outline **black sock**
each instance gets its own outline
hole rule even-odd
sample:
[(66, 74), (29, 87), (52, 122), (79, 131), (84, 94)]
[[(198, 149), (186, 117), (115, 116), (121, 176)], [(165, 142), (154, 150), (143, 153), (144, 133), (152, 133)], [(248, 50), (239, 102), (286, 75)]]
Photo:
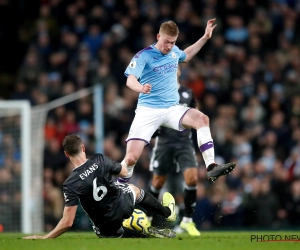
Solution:
[[(153, 195), (154, 198), (158, 199), (160, 192), (161, 191), (157, 189), (152, 185), (151, 185), (148, 191), (151, 195)], [(153, 212), (151, 211), (147, 211), (147, 213), (146, 213), (148, 217), (153, 217)]]
[(168, 207), (164, 207), (153, 195), (141, 189), (141, 193), (140, 197), (136, 200), (136, 203), (140, 203), (138, 204), (140, 205), (148, 211), (150, 212), (154, 212), (163, 216), (166, 218), (170, 216), (171, 214), (171, 212), (169, 208)]
[(195, 210), (196, 196), (196, 190), (197, 190), (196, 186), (185, 186), (184, 193), (184, 201), (185, 205), (184, 216), (187, 217), (192, 217), (193, 213)]
[(160, 192), (160, 190), (156, 189), (152, 184), (150, 187), (149, 193), (153, 195), (156, 199), (158, 199)]

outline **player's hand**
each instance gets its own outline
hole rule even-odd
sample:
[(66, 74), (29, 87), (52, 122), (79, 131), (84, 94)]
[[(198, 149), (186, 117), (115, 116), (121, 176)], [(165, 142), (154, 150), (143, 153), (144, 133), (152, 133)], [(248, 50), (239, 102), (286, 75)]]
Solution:
[(205, 38), (210, 39), (212, 35), (213, 30), (214, 30), (217, 25), (218, 24), (214, 24), (216, 20), (216, 18), (212, 19), (211, 19), (207, 21), (207, 25), (205, 31), (205, 35), (204, 33)]
[(148, 94), (152, 91), (151, 90), (152, 86), (149, 84), (144, 84), (142, 87), (141, 93)]
[(45, 236), (31, 235), (33, 236), (28, 236), (22, 238), (24, 239), (45, 239)]

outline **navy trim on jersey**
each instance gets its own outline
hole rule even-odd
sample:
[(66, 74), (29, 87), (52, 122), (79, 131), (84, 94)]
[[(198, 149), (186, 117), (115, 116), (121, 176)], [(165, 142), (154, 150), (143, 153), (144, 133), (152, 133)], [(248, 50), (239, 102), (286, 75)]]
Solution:
[(151, 142), (149, 142), (143, 139), (139, 138), (131, 138), (124, 141), (126, 142), (126, 143), (131, 140), (137, 140), (144, 141), (147, 145)]
[(143, 49), (137, 53), (134, 57), (134, 58), (138, 58), (142, 53), (143, 52), (147, 50), (152, 50), (153, 48), (149, 46), (149, 47)]
[[(187, 129), (188, 128), (184, 128), (184, 127), (181, 122), (184, 116), (191, 108), (187, 110), (186, 110), (180, 119), (178, 123), (178, 130), (181, 131), (183, 131)], [(181, 127), (185, 129), (182, 130), (181, 129)]]

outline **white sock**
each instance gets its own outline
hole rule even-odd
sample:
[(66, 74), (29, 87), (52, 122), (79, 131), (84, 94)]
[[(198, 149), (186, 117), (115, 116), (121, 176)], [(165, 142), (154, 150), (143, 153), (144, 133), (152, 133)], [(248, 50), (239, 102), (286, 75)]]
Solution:
[(197, 130), (197, 139), (198, 145), (203, 157), (206, 167), (207, 168), (210, 164), (215, 163), (215, 156), (213, 140), (211, 136), (210, 128), (208, 127), (202, 127)]
[(131, 166), (127, 166), (126, 162), (123, 160), (121, 163), (121, 165), (126, 167), (128, 169), (128, 173), (126, 177), (124, 178), (131, 178), (131, 176), (132, 176), (135, 165)]
[(189, 223), (193, 222), (192, 218), (188, 217), (183, 217), (182, 220), (183, 223)]
[(161, 189), (159, 189), (155, 188), (152, 184), (150, 187), (150, 190), (154, 193), (159, 194)]

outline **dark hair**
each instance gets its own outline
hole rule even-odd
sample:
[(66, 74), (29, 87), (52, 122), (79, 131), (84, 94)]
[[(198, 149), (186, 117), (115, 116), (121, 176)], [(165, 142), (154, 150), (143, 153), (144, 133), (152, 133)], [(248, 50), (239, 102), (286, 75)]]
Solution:
[(178, 36), (179, 32), (178, 26), (177, 26), (175, 22), (171, 21), (167, 21), (163, 23), (162, 23), (160, 27), (159, 33), (162, 34), (164, 34), (175, 37)]
[(80, 153), (82, 142), (81, 138), (78, 135), (74, 134), (70, 134), (72, 135), (67, 135), (64, 139), (62, 143), (62, 147), (63, 146), (65, 152), (71, 156), (74, 156)]

